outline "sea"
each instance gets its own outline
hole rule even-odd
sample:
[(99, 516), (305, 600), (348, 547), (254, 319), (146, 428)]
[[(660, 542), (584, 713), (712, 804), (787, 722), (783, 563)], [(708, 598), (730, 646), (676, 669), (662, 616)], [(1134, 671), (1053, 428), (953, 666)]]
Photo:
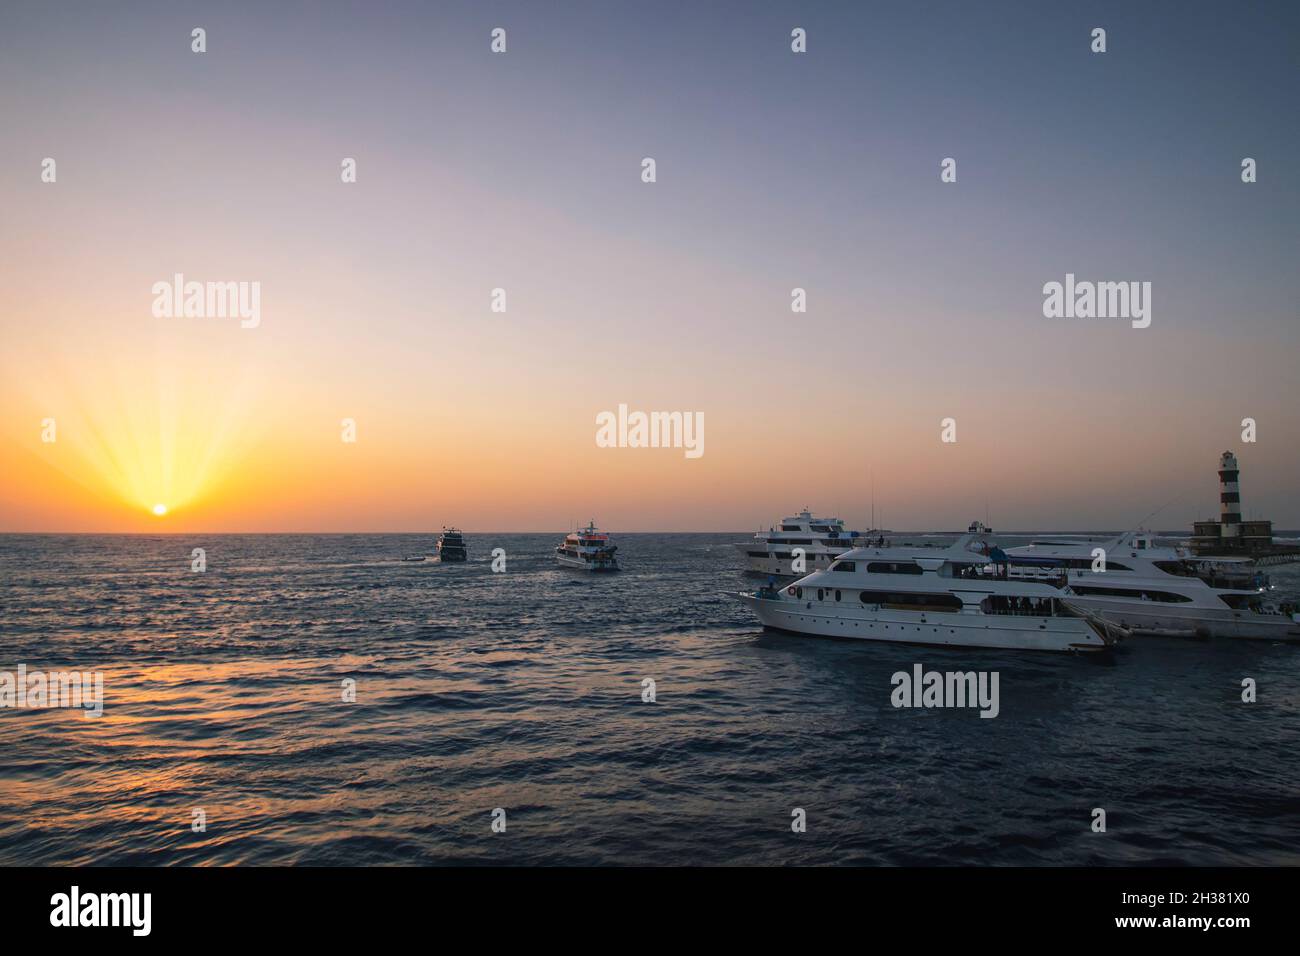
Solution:
[[(557, 534), (467, 534), (471, 560), (461, 565), (401, 560), (432, 551), (433, 535), (0, 535), (0, 670), (101, 672), (103, 715), (76, 709), (0, 708), (0, 864), (9, 865), (981, 865), (1294, 865), (1300, 862), (1300, 646), (1261, 641), (1134, 638), (1107, 655), (961, 650), (803, 637), (762, 630), (734, 594), (754, 585), (733, 545), (747, 534), (616, 534), (623, 573), (591, 576), (556, 566)], [(998, 672), (1000, 711), (893, 707), (893, 674), (923, 669)], [(1268, 568), (1279, 600), (1300, 601), (1300, 564)], [(1245, 680), (1254, 681), (1256, 700), (1242, 701)]]

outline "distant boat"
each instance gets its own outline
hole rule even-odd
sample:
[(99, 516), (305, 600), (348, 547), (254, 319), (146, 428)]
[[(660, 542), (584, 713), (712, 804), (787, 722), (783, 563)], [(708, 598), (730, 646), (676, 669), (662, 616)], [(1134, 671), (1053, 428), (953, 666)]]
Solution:
[(426, 560), (426, 555), (409, 555), (403, 557), (401, 561), (408, 562), (422, 562)]
[(610, 544), (608, 534), (599, 531), (592, 521), (586, 528), (569, 534), (556, 549), (557, 561), (563, 566), (591, 572), (616, 572), (620, 570), (615, 554), (617, 547)]
[(459, 562), (466, 562), (468, 555), (467, 549), (462, 532), (454, 528), (444, 528), (443, 532), (439, 537), (437, 543), (437, 557), (439, 561), (444, 563)]
[[(798, 576), (827, 568), (841, 554), (870, 540), (856, 531), (847, 531), (841, 518), (817, 518), (806, 508), (798, 514), (782, 518), (779, 529), (771, 528), (766, 532), (758, 532), (752, 541), (736, 544), (736, 548), (745, 556), (747, 571), (783, 576)], [(797, 557), (794, 552), (800, 549), (804, 560), (798, 571), (794, 566)]]

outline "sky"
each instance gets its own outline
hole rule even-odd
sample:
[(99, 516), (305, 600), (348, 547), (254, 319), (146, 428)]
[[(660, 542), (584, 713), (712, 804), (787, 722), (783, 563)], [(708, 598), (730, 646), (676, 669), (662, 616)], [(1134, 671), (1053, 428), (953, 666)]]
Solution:
[[(1182, 528), (1217, 513), (1217, 456), (1238, 453), (1244, 513), (1299, 527), (1300, 198), (1296, 102), (1300, 8), (1288, 3), (563, 3), (3, 4), (0, 32), (0, 531), (157, 532), (563, 530), (589, 518), (614, 531), (752, 530), (806, 506), (867, 527), (943, 530), (986, 519), (998, 529)], [(1045, 318), (1043, 286), (1070, 273), (1082, 280), (1151, 282), (1151, 320)], [(618, 408), (703, 414), (706, 452), (692, 459), (679, 448), (598, 447), (595, 416)], [(153, 315), (153, 286), (179, 272), (188, 280), (260, 283), (260, 320)], [(791, 312), (791, 289), (806, 289), (807, 312)], [(807, 53), (791, 52), (793, 28), (807, 30)], [(1242, 158), (1257, 161), (1257, 182), (1241, 182)], [(940, 162), (956, 159), (957, 182), (941, 182)], [(1091, 52), (1093, 27), (1106, 29), (1106, 53)], [(489, 49), (495, 27), (506, 29), (506, 53)], [(191, 51), (193, 28), (206, 30), (206, 53)], [(345, 157), (356, 159), (356, 183), (341, 182)], [(44, 158), (56, 160), (56, 182), (41, 181)], [(506, 290), (506, 312), (491, 311), (494, 288)], [(655, 159), (656, 182), (642, 182), (643, 158)], [(956, 442), (942, 442), (943, 419), (954, 418)], [(1241, 440), (1245, 417), (1256, 420), (1256, 441)]]

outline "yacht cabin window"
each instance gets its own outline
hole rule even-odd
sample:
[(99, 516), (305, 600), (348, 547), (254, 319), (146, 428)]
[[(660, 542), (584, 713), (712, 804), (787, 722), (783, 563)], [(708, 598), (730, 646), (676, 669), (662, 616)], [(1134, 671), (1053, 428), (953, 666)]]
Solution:
[(870, 562), (866, 568), (869, 573), (898, 574), (911, 574), (918, 575), (922, 573), (921, 567), (913, 562)]

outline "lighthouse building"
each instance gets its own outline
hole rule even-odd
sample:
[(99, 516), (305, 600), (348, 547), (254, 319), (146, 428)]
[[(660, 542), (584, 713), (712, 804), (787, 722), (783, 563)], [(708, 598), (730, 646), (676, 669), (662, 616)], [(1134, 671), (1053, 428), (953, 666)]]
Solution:
[(1236, 457), (1230, 452), (1224, 452), (1221, 456), (1219, 468), (1220, 498), (1220, 517), (1218, 521), (1211, 520), (1194, 522), (1192, 545), (1197, 555), (1249, 555), (1267, 552), (1272, 548), (1272, 521), (1243, 521), (1239, 485), (1239, 470)]

